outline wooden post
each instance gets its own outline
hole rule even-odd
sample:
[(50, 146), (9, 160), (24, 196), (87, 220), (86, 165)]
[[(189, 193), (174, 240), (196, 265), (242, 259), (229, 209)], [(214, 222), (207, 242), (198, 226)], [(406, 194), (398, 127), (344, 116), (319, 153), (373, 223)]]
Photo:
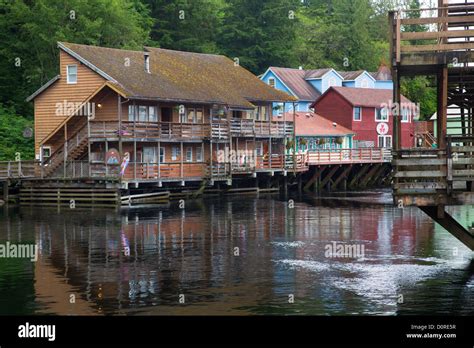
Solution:
[(8, 180), (4, 180), (6, 181), (3, 181), (3, 199), (5, 203), (8, 203), (9, 195), (9, 185)]
[(67, 143), (67, 121), (64, 125), (64, 144), (63, 146), (64, 158), (63, 169), (64, 167), (63, 177), (66, 178), (67, 159), (68, 152)]
[(161, 178), (161, 147), (161, 143), (159, 140), (157, 144), (158, 152), (157, 154), (158, 158), (158, 178)]
[(118, 106), (118, 130), (119, 148), (119, 152), (120, 156), (124, 155), (122, 153), (123, 150), (122, 145), (122, 106), (121, 97), (122, 96), (118, 95), (118, 102), (117, 100)]
[(395, 151), (400, 150), (402, 146), (401, 117), (401, 100), (400, 79), (400, 75), (398, 70), (396, 67), (392, 69), (394, 87), (393, 92), (393, 99), (397, 112), (392, 114), (393, 120), (393, 135), (394, 139), (393, 144)]
[(133, 101), (133, 113), (134, 117), (133, 124), (133, 129), (134, 149), (134, 157), (133, 155), (134, 161), (134, 179), (136, 180), (137, 153), (136, 138), (136, 120), (138, 115), (137, 110), (136, 103), (137, 102)]
[(293, 107), (293, 165), (294, 173), (296, 173), (296, 130), (295, 132), (296, 126), (296, 117), (295, 104), (294, 102), (292, 103)]
[(91, 177), (91, 140), (90, 121), (90, 117), (87, 117), (87, 121), (88, 139), (88, 177)]
[(183, 147), (183, 143), (181, 140), (180, 145), (180, 153), (181, 157), (180, 166), (180, 174), (182, 180), (184, 177), (183, 167), (184, 163), (183, 164), (184, 156)]
[(437, 137), (438, 148), (442, 150), (446, 148), (447, 124), (447, 103), (448, 75), (448, 71), (447, 66), (444, 66), (438, 75), (438, 84), (437, 82), (438, 91), (437, 98), (438, 96), (437, 115), (437, 128), (438, 132)]

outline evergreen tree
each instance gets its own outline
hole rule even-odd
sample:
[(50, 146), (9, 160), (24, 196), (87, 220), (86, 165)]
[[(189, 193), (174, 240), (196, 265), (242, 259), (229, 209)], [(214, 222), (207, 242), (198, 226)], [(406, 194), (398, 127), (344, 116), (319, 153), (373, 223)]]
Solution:
[(294, 66), (294, 46), (296, 34), (296, 27), (298, 22), (297, 11), (300, 5), (300, 0), (229, 0), (224, 17), (218, 41), (221, 51), (231, 58), (238, 58), (241, 65), (257, 74), (262, 73), (270, 66)]

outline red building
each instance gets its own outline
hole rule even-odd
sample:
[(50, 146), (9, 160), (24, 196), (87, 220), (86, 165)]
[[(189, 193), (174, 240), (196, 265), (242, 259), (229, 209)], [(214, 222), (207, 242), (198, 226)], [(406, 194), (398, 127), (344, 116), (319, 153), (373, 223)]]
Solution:
[[(392, 147), (393, 125), (393, 119), (389, 112), (392, 106), (392, 90), (388, 89), (355, 88), (343, 87), (331, 87), (311, 105), (318, 114), (351, 130), (355, 133), (354, 140), (355, 147)], [(400, 104), (402, 119), (402, 147), (406, 148), (415, 146), (415, 134), (414, 118), (417, 114), (417, 110), (416, 105), (402, 95), (401, 106)]]

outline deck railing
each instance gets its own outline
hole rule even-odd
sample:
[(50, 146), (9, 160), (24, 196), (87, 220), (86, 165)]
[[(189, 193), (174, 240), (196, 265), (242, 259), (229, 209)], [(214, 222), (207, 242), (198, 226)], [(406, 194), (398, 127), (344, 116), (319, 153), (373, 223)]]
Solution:
[(210, 137), (210, 124), (181, 123), (167, 122), (141, 122), (121, 121), (121, 128), (118, 121), (90, 121), (90, 130), (91, 138), (118, 138), (120, 134), (121, 138), (154, 139), (196, 139)]
[(34, 160), (29, 161), (0, 161), (0, 179), (4, 179), (8, 178), (12, 179), (19, 178), (25, 178), (36, 177), (39, 173), (35, 170), (39, 167), (39, 162)]
[(365, 163), (388, 162), (392, 161), (392, 156), (391, 149), (387, 148), (359, 148), (357, 149), (349, 149), (317, 150), (318, 151), (312, 150), (308, 152), (308, 161), (310, 165), (342, 163)]

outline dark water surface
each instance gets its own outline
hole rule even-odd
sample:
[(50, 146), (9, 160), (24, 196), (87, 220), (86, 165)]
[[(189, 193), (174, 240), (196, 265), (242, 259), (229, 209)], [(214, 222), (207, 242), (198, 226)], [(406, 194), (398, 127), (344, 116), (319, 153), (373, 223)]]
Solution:
[[(381, 203), (390, 199), (388, 193), (366, 193), (359, 197), (315, 199), (308, 197), (295, 201), (294, 206), (276, 196), (216, 198), (187, 202), (183, 211), (176, 202), (167, 207), (132, 208), (118, 211), (104, 210), (76, 210), (34, 207), (0, 208), (0, 243), (37, 243), (40, 255), (37, 262), (22, 259), (0, 258), (0, 314), (57, 314), (176, 315), (229, 314), (233, 315), (266, 314), (353, 315), (474, 314), (474, 258), (470, 251), (416, 208), (399, 209)], [(364, 245), (364, 257), (328, 258), (324, 249), (333, 242)], [(457, 207), (450, 210), (462, 223), (469, 225), (474, 221), (474, 209), (470, 207)], [(288, 303), (293, 295), (295, 303)]]

